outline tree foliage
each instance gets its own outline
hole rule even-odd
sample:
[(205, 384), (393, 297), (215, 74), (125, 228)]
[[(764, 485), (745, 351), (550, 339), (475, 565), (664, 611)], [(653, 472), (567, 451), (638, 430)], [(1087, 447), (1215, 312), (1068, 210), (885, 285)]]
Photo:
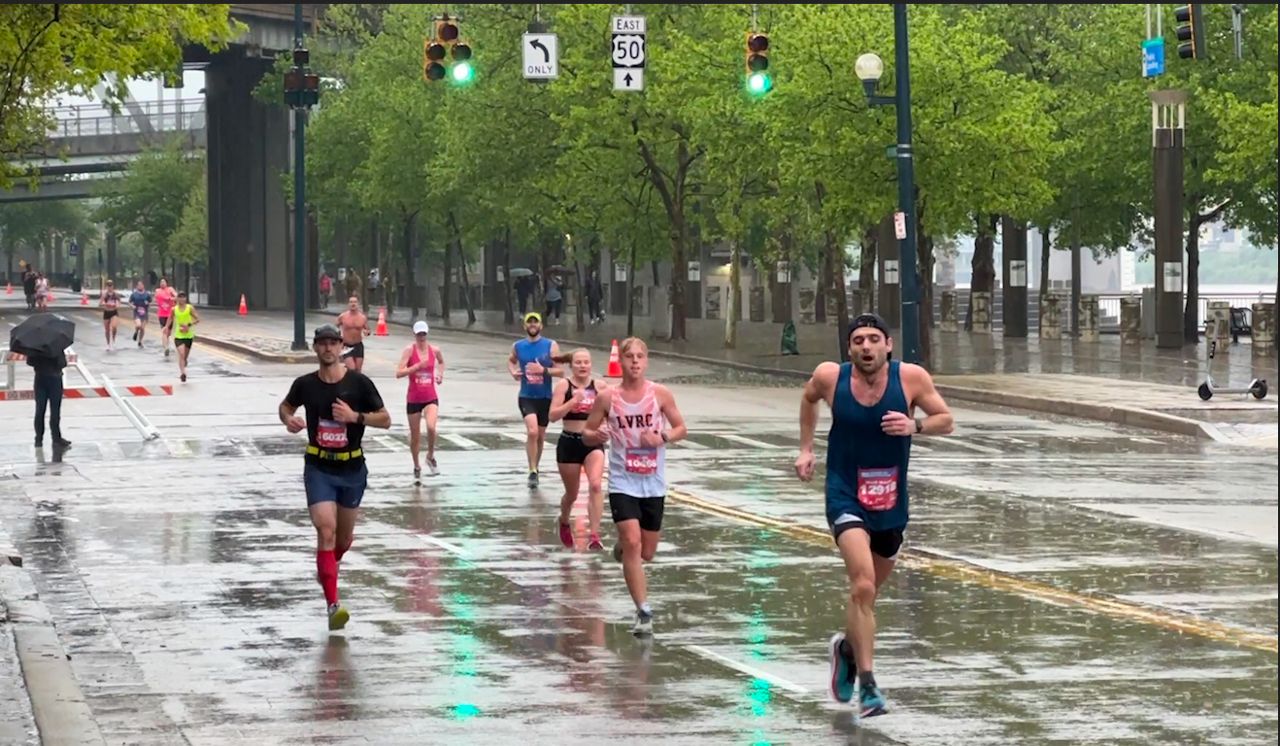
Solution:
[(113, 98), (123, 98), (123, 81), (133, 77), (152, 77), (177, 68), (183, 44), (192, 43), (219, 49), (243, 29), (231, 21), (229, 4), (80, 4), (39, 3), (0, 5), (0, 188), (8, 187), (16, 171), (10, 160), (42, 151), (51, 121), (44, 107), (52, 97), (68, 92), (84, 96), (103, 83)]

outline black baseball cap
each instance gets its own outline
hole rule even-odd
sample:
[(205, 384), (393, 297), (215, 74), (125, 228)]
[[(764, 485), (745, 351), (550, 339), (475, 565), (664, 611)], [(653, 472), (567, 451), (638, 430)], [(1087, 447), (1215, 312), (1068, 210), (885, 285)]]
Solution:
[(888, 326), (882, 317), (874, 313), (864, 313), (855, 318), (850, 324), (848, 328), (848, 336), (851, 337), (854, 331), (860, 328), (875, 328), (882, 332), (887, 339), (891, 336), (889, 330)]
[(338, 328), (331, 324), (325, 324), (318, 327), (314, 330), (313, 343), (325, 340), (331, 340), (342, 341), (342, 336)]

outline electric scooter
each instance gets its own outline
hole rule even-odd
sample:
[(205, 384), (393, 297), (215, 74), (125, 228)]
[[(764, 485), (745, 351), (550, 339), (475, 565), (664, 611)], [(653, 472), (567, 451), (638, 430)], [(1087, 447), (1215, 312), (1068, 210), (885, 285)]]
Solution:
[(1258, 400), (1264, 399), (1268, 392), (1268, 385), (1265, 379), (1253, 379), (1247, 388), (1221, 388), (1215, 386), (1212, 376), (1212, 366), (1216, 350), (1216, 339), (1213, 339), (1213, 332), (1212, 321), (1206, 324), (1207, 357), (1206, 371), (1206, 381), (1200, 384), (1198, 388), (1198, 394), (1201, 399), (1206, 401), (1212, 398), (1215, 393), (1251, 395)]

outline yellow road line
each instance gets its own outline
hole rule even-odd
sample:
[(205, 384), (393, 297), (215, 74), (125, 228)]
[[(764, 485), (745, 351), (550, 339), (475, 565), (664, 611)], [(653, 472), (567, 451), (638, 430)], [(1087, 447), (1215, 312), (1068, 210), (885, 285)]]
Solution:
[[(899, 560), (899, 565), (959, 582), (972, 584), (1042, 602), (1083, 608), (1089, 611), (1127, 621), (1143, 623), (1184, 634), (1190, 634), (1212, 640), (1274, 653), (1278, 652), (1277, 637), (1236, 626), (1213, 621), (1175, 610), (1149, 607), (1135, 603), (1081, 593), (1018, 577), (932, 554), (925, 550), (913, 549)], [(772, 529), (791, 537), (829, 548), (835, 546), (828, 532), (818, 528), (758, 514), (706, 500), (682, 491), (668, 490), (668, 498), (701, 512), (721, 516)]]
[(199, 346), (199, 352), (211, 354), (229, 361), (235, 363), (244, 365), (249, 363), (248, 358), (237, 355), (214, 345), (209, 344), (207, 345)]

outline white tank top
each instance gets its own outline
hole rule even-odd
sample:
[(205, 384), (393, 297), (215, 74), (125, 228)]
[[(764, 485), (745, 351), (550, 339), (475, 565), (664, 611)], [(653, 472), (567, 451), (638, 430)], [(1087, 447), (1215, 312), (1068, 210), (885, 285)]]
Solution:
[(640, 434), (646, 430), (659, 433), (665, 429), (666, 423), (655, 395), (655, 388), (653, 382), (647, 382), (642, 397), (636, 404), (623, 401), (623, 390), (613, 390), (608, 421), (610, 437), (608, 490), (637, 498), (660, 497), (666, 495), (665, 466), (665, 445), (654, 448), (645, 448), (640, 441)]

